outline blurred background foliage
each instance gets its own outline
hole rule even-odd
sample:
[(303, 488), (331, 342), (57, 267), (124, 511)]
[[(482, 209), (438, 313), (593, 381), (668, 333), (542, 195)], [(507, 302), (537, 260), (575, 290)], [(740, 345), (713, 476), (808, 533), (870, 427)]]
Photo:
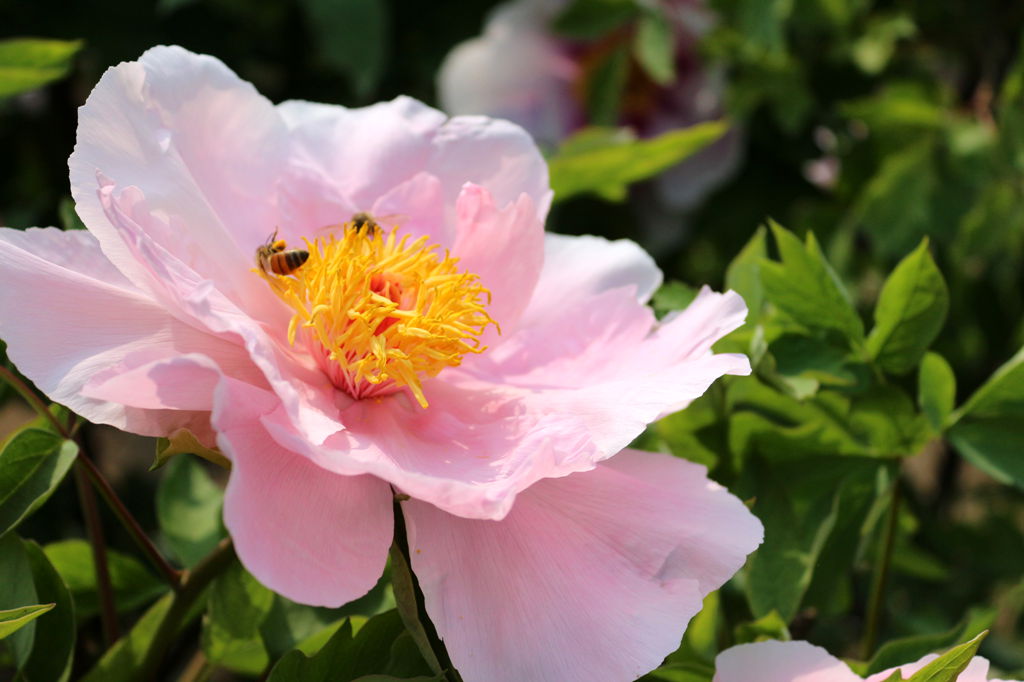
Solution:
[[(556, 195), (548, 230), (636, 239), (654, 252), (668, 280), (653, 302), (660, 316), (686, 305), (700, 284), (737, 289), (751, 306), (749, 322), (719, 346), (751, 355), (755, 375), (721, 382), (688, 409), (651, 427), (638, 444), (698, 461), (751, 505), (766, 526), (766, 542), (739, 576), (708, 600), (680, 648), (651, 680), (708, 680), (715, 653), (729, 644), (765, 637), (810, 639), (875, 671), (963, 641), (986, 628), (992, 631), (980, 650), (1008, 675), (1024, 675), (1024, 245), (1024, 4), (1014, 0), (709, 0), (717, 19), (698, 41), (700, 60), (724, 73), (723, 112), (739, 147), (733, 175), (684, 211), (652, 207), (652, 176), (723, 132), (715, 123), (651, 141), (608, 128), (587, 130), (559, 146), (548, 146)], [(163, 42), (218, 56), (273, 101), (296, 98), (358, 106), (406, 94), (437, 105), (436, 76), (452, 46), (479, 34), (494, 3), (465, 0), (306, 0), (0, 1), (0, 149), (6, 172), (0, 187), (0, 225), (79, 227), (69, 196), (66, 161), (75, 141), (76, 110), (106, 68)], [(293, 647), (357, 647), (339, 625), (350, 613), (373, 616), (394, 604), (386, 580), (366, 599), (340, 612), (301, 607), (268, 593), (237, 567), (216, 579), (203, 621), (195, 619), (173, 653), (184, 669), (199, 641), (206, 657), (237, 676), (257, 676)], [(195, 459), (176, 457), (156, 475), (147, 473), (153, 443), (87, 424), (84, 439), (130, 508), (179, 566), (193, 566), (225, 533), (217, 520), (224, 473)], [(18, 533), (42, 544), (24, 543), (22, 571), (41, 593), (47, 558), (74, 599), (79, 630), (74, 672), (111, 680), (138, 665), (128, 644), (103, 656), (95, 583), (71, 484), (58, 486), (44, 514), (26, 518)], [(594, 40), (644, 29), (656, 47), (630, 58), (661, 84), (676, 77), (656, 31), (631, 0), (576, 0), (552, 21), (553, 34)], [(122, 623), (140, 642), (166, 591), (111, 516), (103, 511)], [(389, 611), (367, 632), (386, 639), (384, 670), (410, 672), (415, 652)], [(592, 123), (615, 124), (625, 108), (628, 82), (589, 108)], [(0, 387), (0, 437), (32, 418), (9, 389)], [(27, 36), (75, 42), (34, 45), (34, 73), (23, 71), (26, 46), (2, 42)], [(17, 645), (9, 648), (7, 662), (21, 665)], [(270, 679), (316, 679), (295, 672)]]

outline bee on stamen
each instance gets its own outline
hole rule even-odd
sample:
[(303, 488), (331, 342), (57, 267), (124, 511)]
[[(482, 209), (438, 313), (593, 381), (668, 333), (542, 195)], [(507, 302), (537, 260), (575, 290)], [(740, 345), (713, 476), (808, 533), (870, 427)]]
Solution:
[(256, 261), (259, 268), (266, 274), (272, 274), (283, 276), (294, 274), (309, 258), (309, 251), (302, 249), (287, 249), (285, 240), (277, 238), (277, 232), (276, 228), (267, 241), (256, 249)]
[(352, 215), (351, 222), (355, 230), (363, 230), (368, 237), (374, 236), (380, 228), (379, 224), (373, 216), (367, 212), (360, 211)]

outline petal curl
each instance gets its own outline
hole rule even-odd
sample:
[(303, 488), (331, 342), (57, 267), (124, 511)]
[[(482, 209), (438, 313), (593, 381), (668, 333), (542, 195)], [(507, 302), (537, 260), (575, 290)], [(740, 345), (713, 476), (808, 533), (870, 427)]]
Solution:
[(138, 267), (106, 215), (98, 193), (105, 182), (123, 188), (136, 185), (144, 193), (150, 210), (161, 219), (148, 226), (151, 238), (205, 278), (212, 279), (225, 294), (243, 305), (254, 286), (250, 273), (254, 250), (279, 223), (275, 207), (276, 184), (285, 158), (287, 132), (274, 106), (214, 57), (194, 54), (181, 48), (160, 46), (147, 51), (138, 61), (123, 63), (106, 71), (80, 111), (76, 148), (69, 160), (72, 190), (79, 216), (98, 237), (105, 253), (130, 279), (139, 283)]
[[(521, 194), (517, 201), (500, 210), (496, 205), (491, 194), (484, 187), (468, 184), (463, 188), (456, 205), (456, 237), (451, 251), (459, 260), (459, 267), (477, 275), (492, 294), (487, 311), (507, 335), (515, 328), (520, 316), (532, 297), (543, 264), (544, 252), (544, 225), (536, 216), (534, 204), (529, 195)], [(484, 345), (500, 342), (496, 329), (489, 328), (482, 339)]]
[[(405, 96), (359, 109), (294, 101), (284, 102), (278, 107), (291, 132), (292, 148), (288, 171), (298, 176), (317, 179), (308, 183), (310, 191), (333, 196), (334, 205), (353, 211), (370, 210), (379, 199), (420, 173), (427, 173), (441, 181), (446, 223), (455, 223), (455, 203), (465, 182), (479, 184), (492, 193), (498, 207), (503, 207), (525, 193), (533, 199), (539, 219), (543, 219), (551, 202), (546, 164), (529, 135), (515, 124), (478, 117), (456, 117), (449, 120), (443, 113)], [(310, 202), (319, 201), (314, 194), (308, 194)]]
[(617, 681), (634, 679), (655, 667), (677, 646), (689, 619), (701, 608), (703, 596), (722, 585), (761, 541), (761, 525), (738, 500), (707, 479), (702, 467), (661, 454), (625, 451), (592, 471), (539, 482), (521, 494), (510, 514), (501, 521), (469, 520), (448, 515), (425, 503), (413, 500), (403, 503), (413, 567), (423, 591), (427, 610), (457, 667), (467, 680), (504, 680)]
[(579, 421), (599, 451), (598, 459), (610, 456), (633, 440), (648, 424), (698, 398), (718, 378), (725, 374), (748, 374), (751, 366), (744, 355), (710, 353), (712, 343), (742, 324), (747, 309), (736, 293), (718, 294), (705, 287), (687, 309), (657, 325), (651, 311), (638, 303), (632, 287), (622, 287), (602, 292), (530, 327), (524, 319), (521, 330), (494, 349), (485, 360), (467, 367), (481, 380), (519, 387), (526, 391), (524, 399), (530, 411), (560, 414)]
[(232, 459), (232, 470), (225, 496), (224, 519), (243, 565), (262, 583), (292, 600), (308, 604), (336, 607), (362, 596), (375, 585), (384, 568), (393, 532), (392, 493), (386, 482), (371, 476), (344, 476), (323, 469), (305, 458), (278, 445), (261, 424), (260, 416), (275, 409), (279, 401), (273, 394), (227, 379), (217, 391), (213, 420), (220, 448)]
[(145, 410), (132, 407), (131, 401), (113, 402), (90, 397), (84, 386), (99, 375), (110, 375), (139, 362), (195, 353), (237, 372), (241, 377), (252, 377), (253, 368), (243, 348), (184, 323), (169, 314), (118, 272), (104, 256), (95, 237), (87, 231), (65, 232), (52, 228), (23, 231), (0, 229), (0, 277), (10, 295), (0, 296), (0, 335), (8, 344), (8, 354), (17, 367), (54, 401), (64, 404), (90, 420), (146, 435), (165, 435), (182, 426), (197, 433), (209, 431), (207, 413), (193, 409), (163, 409), (170, 406), (150, 404)]
[(663, 277), (653, 259), (636, 243), (626, 239), (612, 241), (598, 236), (569, 236), (550, 233), (545, 236), (543, 268), (533, 296), (523, 318), (523, 326), (540, 325), (561, 317), (569, 307), (588, 305), (592, 298), (606, 291), (624, 287), (634, 287), (636, 300), (645, 304), (661, 284)]

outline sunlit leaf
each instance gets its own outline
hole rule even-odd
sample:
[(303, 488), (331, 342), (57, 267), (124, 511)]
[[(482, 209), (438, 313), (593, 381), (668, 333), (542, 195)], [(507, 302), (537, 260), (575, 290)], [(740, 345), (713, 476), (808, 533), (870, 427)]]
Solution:
[[(9, 610), (40, 603), (33, 579), (32, 565), (25, 549), (25, 545), (15, 532), (8, 532), (0, 537), (0, 609)], [(5, 639), (5, 643), (12, 655), (15, 666), (20, 669), (28, 660), (35, 642), (37, 622), (32, 620)]]
[(800, 324), (810, 329), (834, 330), (844, 335), (854, 347), (859, 345), (864, 339), (863, 325), (852, 305), (848, 294), (834, 271), (825, 259), (812, 233), (808, 233), (806, 243), (801, 243), (791, 232), (771, 221), (771, 225), (782, 262), (764, 260), (761, 265), (761, 274), (766, 300), (780, 309)]
[(656, 7), (645, 12), (639, 21), (633, 42), (633, 53), (638, 63), (653, 81), (662, 85), (670, 84), (676, 78), (675, 63), (676, 56), (675, 43), (675, 32), (664, 10)]
[(724, 122), (708, 122), (669, 132), (650, 139), (638, 140), (617, 130), (585, 130), (566, 141), (549, 161), (549, 169), (556, 202), (581, 193), (605, 192), (610, 187), (623, 188), (627, 185), (653, 176), (694, 154), (721, 137), (727, 127)]
[(193, 566), (209, 553), (226, 534), (221, 518), (223, 492), (210, 478), (197, 459), (189, 457), (176, 457), (164, 469), (164, 475), (157, 490), (156, 501), (157, 517), (163, 534), (171, 548), (186, 566)]
[(5, 638), (27, 624), (55, 607), (55, 603), (24, 606), (12, 609), (6, 609), (0, 610), (0, 639)]
[(168, 438), (156, 438), (156, 454), (150, 470), (158, 469), (165, 465), (174, 455), (185, 454), (193, 454), (230, 471), (231, 463), (219, 450), (209, 448), (202, 444), (190, 430), (182, 428), (173, 432)]
[(0, 40), (0, 97), (8, 96), (35, 89), (64, 76), (70, 69), (73, 57), (82, 47), (83, 42), (27, 38)]
[(970, 663), (982, 641), (987, 634), (987, 630), (971, 640), (948, 651), (926, 665), (920, 670), (909, 678), (907, 682), (955, 682), (961, 673)]
[(963, 621), (949, 631), (932, 635), (921, 635), (892, 640), (882, 645), (868, 664), (865, 673), (872, 674), (903, 664), (909, 661), (914, 661), (928, 654), (972, 639), (991, 626), (997, 615), (995, 609), (972, 609)]
[(34, 542), (24, 540), (24, 548), (32, 573), (38, 600), (55, 603), (54, 609), (36, 622), (35, 641), (28, 659), (21, 665), (20, 676), (27, 682), (64, 682), (70, 678), (76, 639), (76, 617), (72, 597), (61, 577), (47, 559), (42, 549)]
[(734, 631), (736, 644), (770, 640), (789, 641), (791, 637), (786, 623), (777, 611), (773, 610), (762, 617), (750, 622), (741, 623), (735, 627)]
[(875, 309), (875, 324), (867, 340), (866, 348), (878, 365), (887, 371), (898, 374), (906, 373), (915, 367), (942, 327), (949, 307), (949, 294), (944, 280), (928, 251), (928, 240), (924, 239), (916, 250), (901, 261), (885, 282)]
[[(393, 659), (393, 645), (404, 632), (401, 619), (395, 610), (371, 618), (354, 637), (351, 623), (347, 620), (315, 655), (309, 657), (299, 651), (291, 651), (279, 660), (269, 675), (268, 682), (290, 682), (295, 679), (307, 682), (349, 682), (370, 675), (392, 675), (396, 672), (393, 668), (399, 666), (408, 671), (408, 663)], [(421, 673), (427, 680), (444, 679), (438, 676), (430, 676), (422, 659), (419, 663)]]
[(229, 568), (215, 579), (208, 590), (208, 606), (202, 633), (202, 648), (208, 660), (242, 674), (259, 675), (271, 661), (260, 635), (260, 627), (272, 608), (274, 596), (270, 590), (263, 586), (245, 570), (239, 562), (234, 561)]
[(933, 429), (938, 432), (943, 430), (947, 420), (953, 410), (956, 392), (956, 379), (950, 366), (942, 356), (933, 352), (928, 352), (922, 359), (919, 369), (918, 382), (918, 404)]
[(51, 432), (33, 428), (27, 428), (18, 432), (5, 443), (0, 451), (0, 535), (15, 527), (36, 510), (50, 497), (74, 463), (78, 450), (77, 445)]
[[(50, 562), (60, 575), (74, 598), (76, 614), (79, 619), (94, 615), (99, 611), (96, 576), (91, 547), (85, 540), (69, 539), (46, 545), (43, 550)], [(136, 559), (130, 556), (108, 548), (106, 552), (110, 580), (115, 594), (115, 602), (118, 609), (124, 611), (135, 609), (151, 601), (167, 591), (168, 587)]]
[(861, 70), (869, 74), (878, 74), (890, 63), (898, 41), (914, 36), (918, 28), (910, 16), (901, 13), (889, 15), (880, 14), (872, 17), (865, 31), (852, 46), (851, 55), (854, 61)]

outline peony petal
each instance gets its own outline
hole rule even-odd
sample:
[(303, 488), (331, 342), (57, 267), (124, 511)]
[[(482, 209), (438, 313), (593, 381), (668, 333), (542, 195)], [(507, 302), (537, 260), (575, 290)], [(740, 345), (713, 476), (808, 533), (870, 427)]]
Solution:
[[(501, 210), (496, 206), (490, 193), (481, 187), (467, 183), (457, 201), (457, 236), (451, 252), (459, 259), (460, 268), (479, 275), (483, 284), (491, 293), (491, 302), (486, 309), (506, 335), (510, 333), (530, 300), (542, 268), (544, 255), (544, 225), (536, 216), (534, 205), (529, 196), (523, 193), (516, 202)], [(498, 339), (497, 329), (489, 328), (482, 340), (484, 345), (495, 343)]]
[(662, 283), (662, 274), (652, 258), (636, 243), (626, 239), (613, 241), (594, 236), (568, 236), (548, 233), (545, 239), (544, 265), (534, 295), (524, 316), (523, 325), (536, 325), (561, 317), (566, 309), (574, 305), (586, 305), (589, 299), (607, 290), (623, 287), (633, 287), (638, 301), (645, 304)]
[[(525, 193), (532, 198), (539, 218), (543, 218), (551, 202), (546, 164), (528, 134), (515, 124), (478, 117), (458, 117), (447, 120), (444, 114), (406, 96), (360, 109), (295, 101), (279, 104), (279, 110), (291, 130), (292, 148), (288, 174), (304, 179), (307, 189), (302, 197), (314, 204), (322, 197), (331, 197), (332, 210), (368, 211), (396, 187), (424, 172), (435, 177), (443, 190), (446, 223), (454, 223), (456, 201), (466, 181), (481, 185), (493, 194), (497, 206), (503, 207)], [(340, 221), (321, 212), (317, 220)]]
[(258, 322), (220, 293), (211, 280), (206, 280), (150, 237), (151, 232), (135, 220), (151, 220), (147, 211), (137, 209), (146, 200), (136, 188), (128, 188), (115, 198), (110, 186), (103, 188), (100, 195), (111, 221), (138, 267), (140, 279), (158, 301), (183, 321), (244, 348), (266, 379), (236, 376), (256, 385), (271, 384), (294, 420), (314, 443), (319, 443), (342, 427), (336, 419), (338, 403), (337, 392), (309, 357), (289, 352), (285, 331), (289, 317), (283, 305), (255, 273), (248, 273), (258, 288), (249, 308), (263, 310)]
[(704, 393), (715, 380), (725, 374), (749, 374), (749, 362), (743, 355), (710, 354), (710, 344), (742, 324), (746, 311), (742, 299), (734, 293), (717, 294), (705, 288), (686, 310), (657, 326), (650, 310), (638, 304), (631, 286), (606, 291), (530, 327), (525, 318), (520, 330), (487, 355), (485, 360), (467, 366), (480, 380), (514, 386), (527, 390), (524, 399), (528, 410), (561, 415), (577, 420), (599, 452), (597, 461), (622, 449), (650, 423), (670, 412), (680, 409)]
[(259, 581), (290, 599), (307, 604), (337, 607), (368, 593), (383, 572), (392, 538), (392, 493), (386, 482), (370, 476), (343, 476), (318, 467), (304, 457), (279, 446), (261, 425), (260, 417), (276, 408), (279, 401), (272, 393), (228, 380), (219, 385), (213, 419), (220, 448), (233, 462), (225, 498), (224, 521), (230, 531), (240, 560)]
[(760, 682), (861, 682), (861, 678), (856, 675), (843, 662), (832, 656), (824, 649), (803, 641), (782, 642), (778, 641), (762, 641), (733, 647), (719, 654), (716, 659), (716, 672), (713, 682), (749, 682), (754, 679)]
[(471, 520), (451, 516), (425, 503), (412, 500), (404, 503), (412, 565), (424, 594), (426, 608), (456, 667), (467, 680), (503, 680), (616, 681), (634, 679), (653, 668), (677, 646), (689, 619), (700, 610), (703, 597), (729, 579), (761, 541), (761, 525), (738, 500), (707, 478), (702, 467), (661, 454), (625, 451), (593, 471), (540, 482), (521, 494), (511, 512), (502, 522)]
[(505, 392), (499, 387), (438, 382), (429, 389), (430, 408), (423, 409), (405, 394), (397, 394), (384, 399), (355, 401), (340, 414), (346, 428), (317, 447), (310, 446), (309, 439), (295, 429), (287, 415), (278, 410), (264, 418), (265, 425), (278, 442), (302, 454), (326, 469), (349, 475), (369, 473), (391, 482), (402, 491), (458, 515), (475, 518), (501, 519), (512, 506), (516, 494), (541, 478), (594, 468), (592, 449), (576, 423), (559, 415), (526, 412), (517, 392)]
[(254, 377), (253, 368), (243, 348), (178, 321), (125, 279), (105, 258), (95, 237), (86, 231), (65, 232), (50, 228), (19, 231), (0, 228), (0, 277), (12, 295), (0, 296), (0, 337), (7, 341), (9, 358), (49, 397), (91, 420), (145, 435), (165, 435), (179, 427), (189, 428), (195, 432), (207, 431), (208, 415), (192, 411), (160, 409), (167, 405), (150, 405), (150, 409), (133, 409), (130, 402), (110, 402), (89, 396), (83, 389), (96, 375), (115, 373), (133, 363), (196, 353), (246, 377)]
[(273, 230), (278, 221), (275, 206), (276, 183), (285, 158), (286, 130), (274, 106), (214, 57), (196, 55), (178, 47), (157, 47), (146, 52), (137, 62), (127, 62), (107, 70), (81, 109), (76, 147), (69, 161), (72, 191), (80, 217), (99, 239), (105, 255), (132, 280), (140, 284), (138, 267), (112, 226), (98, 194), (103, 186), (139, 187), (154, 218), (146, 228), (151, 238), (194, 271), (211, 280), (233, 300), (244, 306), (255, 286), (251, 273), (254, 250)]

